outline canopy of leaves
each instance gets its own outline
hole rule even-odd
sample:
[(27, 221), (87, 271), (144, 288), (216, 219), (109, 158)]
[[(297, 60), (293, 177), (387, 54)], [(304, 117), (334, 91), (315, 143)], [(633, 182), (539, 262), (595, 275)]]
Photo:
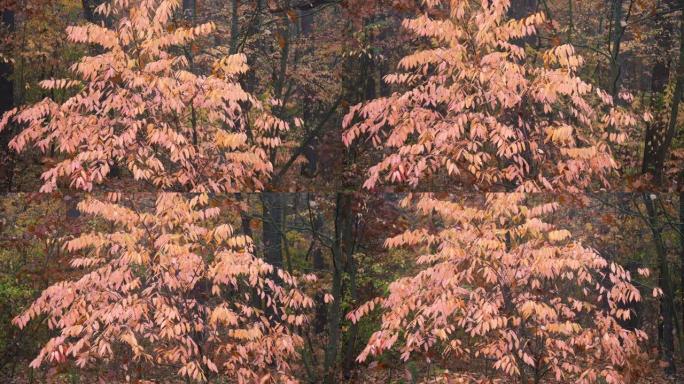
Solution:
[(530, 54), (523, 47), (547, 21), (541, 12), (518, 20), (507, 18), (510, 4), (509, 0), (481, 1), (442, 1), (426, 0), (427, 13), (404, 21), (404, 27), (428, 42), (426, 47), (404, 57), (398, 64), (402, 72), (386, 76), (384, 80), (402, 91), (352, 107), (343, 124), (346, 129), (343, 138), (347, 145), (366, 136), (382, 154), (382, 160), (371, 167), (364, 185), (367, 189), (386, 183), (405, 183), (417, 188), (427, 175), (443, 172), (462, 182), (480, 189), (532, 191), (563, 189), (582, 190), (591, 187), (594, 180), (606, 186), (608, 177), (617, 167), (609, 146), (624, 140), (623, 128), (637, 123), (637, 119), (616, 105), (609, 95), (579, 78), (576, 73), (583, 61), (571, 45), (561, 45)]
[(72, 358), (81, 368), (99, 361), (111, 361), (126, 350), (132, 357), (130, 364), (137, 364), (150, 374), (159, 368), (177, 367), (179, 375), (201, 381), (219, 373), (243, 383), (253, 382), (275, 374), (283, 378), (289, 377), (291, 364), (302, 341), (301, 337), (291, 332), (292, 326), (301, 326), (305, 320), (302, 310), (312, 307), (313, 301), (297, 289), (297, 281), (288, 274), (273, 267), (252, 254), (252, 239), (236, 233), (230, 224), (220, 223), (220, 209), (206, 206), (208, 199), (204, 194), (190, 199), (174, 194), (160, 194), (152, 210), (135, 210), (113, 202), (88, 199), (78, 205), (83, 213), (94, 215), (112, 223), (112, 231), (85, 233), (66, 242), (66, 249), (75, 255), (70, 265), (86, 269), (81, 278), (60, 282), (50, 287), (22, 314), (13, 321), (22, 328), (31, 319), (46, 314), (49, 326), (58, 334), (49, 340), (31, 365), (35, 368), (46, 362), (62, 362)]
[(6, 113), (0, 122), (0, 131), (13, 121), (24, 129), (9, 144), (15, 151), (22, 151), (32, 144), (44, 152), (55, 151), (64, 158), (43, 173), (42, 191), (53, 191), (61, 178), (66, 178), (72, 188), (90, 190), (97, 184), (104, 182), (113, 167), (125, 166), (136, 180), (144, 180), (161, 190), (222, 191), (259, 190), (272, 168), (264, 149), (278, 146), (277, 132), (287, 130), (288, 125), (267, 112), (262, 104), (242, 89), (236, 77), (247, 70), (245, 55), (240, 54), (226, 57), (216, 62), (213, 74), (206, 76), (196, 74), (189, 70), (188, 56), (177, 54), (178, 48), (209, 34), (215, 27), (210, 23), (189, 27), (173, 27), (172, 16), (180, 6), (180, 0), (148, 0), (131, 4), (127, 1), (104, 2), (98, 9), (101, 14), (116, 21), (113, 28), (92, 24), (68, 27), (68, 37), (72, 42), (94, 45), (102, 53), (86, 56), (71, 67), (77, 79), (53, 79), (40, 82), (44, 89), (76, 88), (76, 93), (61, 104), (47, 97), (34, 105)]
[(354, 322), (378, 305), (383, 313), (380, 330), (372, 335), (359, 360), (397, 346), (406, 361), (410, 355), (437, 349), (450, 358), (468, 362), (483, 361), (489, 366), (465, 375), (478, 380), (491, 379), (493, 374), (526, 383), (530, 377), (536, 381), (549, 376), (559, 382), (598, 383), (625, 383), (622, 370), (640, 351), (639, 343), (647, 337), (642, 331), (625, 329), (621, 324), (633, 315), (625, 305), (641, 300), (641, 293), (632, 285), (630, 274), (617, 264), (608, 262), (594, 251), (572, 240), (570, 232), (545, 223), (542, 218), (557, 209), (556, 203), (529, 206), (525, 194), (495, 194), (487, 196), (486, 201), (461, 203), (458, 199), (438, 199), (428, 194), (421, 194), (416, 206), (422, 215), (436, 214), (441, 224), (433, 232), (425, 229), (411, 230), (385, 241), (388, 248), (409, 247), (420, 253), (416, 261), (424, 267), (416, 275), (399, 279), (390, 285), (388, 297), (371, 300), (347, 316)]

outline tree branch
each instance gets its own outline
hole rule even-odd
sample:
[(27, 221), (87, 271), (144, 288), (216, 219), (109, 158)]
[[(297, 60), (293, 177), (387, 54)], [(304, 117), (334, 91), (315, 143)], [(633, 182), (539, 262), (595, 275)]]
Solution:
[(277, 185), (285, 174), (289, 169), (297, 158), (302, 154), (304, 150), (321, 132), (325, 124), (333, 114), (341, 102), (343, 96), (339, 96), (324, 116), (319, 122), (317, 126), (312, 130), (299, 147), (291, 156), (279, 171), (277, 175), (273, 179), (272, 184)]

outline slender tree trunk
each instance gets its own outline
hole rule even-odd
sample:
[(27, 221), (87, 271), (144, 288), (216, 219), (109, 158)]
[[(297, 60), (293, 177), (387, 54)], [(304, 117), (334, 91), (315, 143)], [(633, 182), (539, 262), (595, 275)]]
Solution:
[(306, 36), (310, 36), (313, 31), (314, 17), (314, 9), (302, 9), (299, 14), (300, 20), (301, 31), (302, 35)]
[[(251, 221), (246, 210), (240, 209), (240, 213), (242, 233), (247, 236), (253, 239), (254, 238), (253, 233), (251, 226)], [(246, 202), (246, 206), (248, 207), (248, 199), (247, 195), (236, 194), (236, 199), (240, 202)]]
[(674, 327), (674, 320), (673, 291), (670, 279), (669, 263), (667, 259), (667, 252), (664, 241), (662, 237), (662, 228), (659, 223), (657, 209), (650, 194), (643, 194), (643, 199), (647, 210), (649, 225), (652, 233), (654, 245), (656, 249), (659, 271), (659, 286), (663, 292), (663, 296), (661, 297), (660, 312), (662, 328), (661, 347), (661, 358), (667, 365), (664, 370), (667, 374), (672, 375), (676, 372), (676, 368), (674, 358), (674, 339), (673, 335)]
[(618, 94), (619, 86), (619, 82), (621, 75), (620, 55), (621, 43), (624, 34), (623, 17), (623, 0), (613, 0), (612, 19), (611, 51), (611, 69), (609, 78), (610, 83), (608, 88), (614, 99)]
[[(680, 306), (682, 314), (682, 323), (684, 327), (684, 189), (679, 192), (679, 228), (680, 250), (680, 280), (681, 298), (681, 302)], [(680, 180), (684, 182), (684, 178), (683, 176)]]
[[(264, 260), (276, 269), (282, 269), (283, 266), (282, 239), (281, 231), (283, 231), (282, 215), (285, 195), (280, 193), (265, 192), (261, 193), (263, 221), (262, 232), (262, 238), (264, 250)], [(275, 270), (271, 276), (269, 276), (275, 281), (279, 283), (280, 279)], [(269, 318), (273, 318), (274, 314), (271, 308), (266, 308), (266, 313)]]
[(237, 53), (238, 44), (239, 28), (239, 18), (238, 16), (239, 0), (231, 0), (231, 25), (230, 32), (231, 30), (230, 41), (230, 54), (234, 54)]
[[(343, 100), (352, 104), (361, 103), (376, 97), (376, 75), (374, 57), (369, 57), (363, 54), (360, 58), (351, 58), (344, 63), (344, 70), (350, 74), (343, 80)], [(346, 156), (341, 160), (338, 166), (341, 169), (347, 169), (354, 163), (356, 155), (356, 146), (352, 145), (347, 147), (345, 152)], [(355, 180), (347, 178), (341, 178), (338, 187), (339, 189), (354, 188)], [(367, 26), (373, 22), (372, 19), (366, 19), (363, 24)], [(364, 36), (365, 39), (372, 41), (372, 36)], [(348, 174), (353, 174), (353, 171)]]
[[(8, 147), (9, 142), (13, 134), (12, 129), (5, 129), (0, 135), (0, 175), (5, 185), (4, 187), (0, 187), (0, 191), (5, 190), (10, 191), (12, 188), (12, 183), (14, 172), (14, 163), (11, 152)], [(14, 96), (14, 83), (11, 78), (14, 69), (11, 62), (0, 60), (0, 117), (6, 112), (13, 108), (15, 103)], [(5, 28), (12, 34), (15, 26), (15, 13), (13, 9), (4, 9), (2, 12), (2, 20), (0, 27)]]
[(286, 79), (290, 44), (289, 21), (287, 16), (283, 16), (282, 23), (283, 24), (278, 35), (278, 41), (280, 48), (280, 58), (278, 71), (274, 76), (275, 79), (274, 84), (274, 94), (276, 98), (282, 99), (284, 95), (284, 90)]
[(342, 272), (339, 265), (342, 261), (341, 255), (337, 251), (333, 251), (333, 265), (332, 288), (332, 294), (334, 301), (330, 304), (330, 308), (328, 316), (328, 338), (325, 351), (324, 366), (324, 383), (331, 384), (336, 382), (336, 365), (337, 355), (340, 333), (341, 307), (342, 291)]
[[(655, 179), (658, 184), (662, 181), (663, 172), (665, 163), (672, 141), (676, 134), (678, 113), (679, 106), (682, 98), (682, 92), (684, 92), (684, 11), (682, 11), (680, 18), (680, 36), (679, 59), (676, 72), (676, 80), (674, 92), (671, 104), (671, 112), (667, 129), (664, 133), (663, 142), (656, 154), (654, 167), (655, 173)], [(684, 0), (679, 0), (679, 5), (684, 8)]]
[[(356, 344), (359, 328), (358, 321), (350, 325), (344, 349), (343, 366), (343, 377), (348, 381), (351, 377), (351, 372), (356, 356)], [(357, 278), (357, 267), (353, 252), (353, 251), (348, 254), (348, 259), (346, 271), (349, 278), (349, 287), (352, 307), (358, 305)]]
[[(285, 87), (290, 47), (290, 35), (289, 37), (290, 24), (287, 15), (284, 15), (282, 19), (282, 24), (283, 24), (277, 37), (280, 48), (280, 59), (277, 73), (273, 73), (274, 81), (274, 97), (282, 103), (280, 108), (277, 108), (277, 112), (276, 115), (282, 119), (285, 117)], [(276, 168), (277, 153), (276, 149), (271, 149), (269, 157), (275, 171)]]
[[(324, 295), (322, 292), (318, 292), (315, 297), (316, 305), (315, 311), (314, 332), (317, 334), (324, 333), (327, 320), (327, 305), (324, 300)], [(326, 264), (323, 255), (321, 246), (315, 239), (312, 248), (312, 259), (314, 272), (319, 273), (323, 272), (326, 268)], [(323, 219), (322, 214), (319, 213), (312, 224), (312, 230), (314, 233), (314, 239), (317, 235), (322, 229), (323, 225)]]
[[(0, 60), (0, 116), (14, 107), (14, 84), (11, 77), (13, 70), (12, 63), (8, 61)], [(0, 28), (7, 29), (10, 33), (14, 32), (14, 9), (6, 9), (2, 11), (2, 19), (0, 23)], [(7, 47), (9, 51), (12, 47)]]
[[(246, 42), (247, 37), (255, 35), (259, 31), (261, 19), (261, 14), (264, 8), (264, 0), (255, 0), (254, 13), (246, 28), (246, 34), (242, 38), (241, 42)], [(256, 77), (256, 71), (248, 71), (245, 88), (248, 92), (253, 93), (257, 87), (258, 83), (258, 79)], [(256, 64), (248, 58), (248, 63), (251, 68)], [(236, 48), (236, 51), (244, 48), (239, 43)], [(255, 48), (258, 49), (258, 40)]]
[[(300, 174), (305, 177), (310, 178), (314, 178), (318, 172), (319, 158), (318, 149), (320, 145), (320, 141), (317, 136), (311, 139), (309, 143), (304, 143), (301, 151), (307, 162), (300, 167)], [(313, 31), (314, 13), (312, 9), (304, 9), (299, 11), (299, 31), (302, 37), (309, 38)], [(314, 100), (313, 93), (307, 92), (302, 99), (302, 117), (307, 126), (313, 126), (309, 123), (314, 119), (314, 109), (315, 105)], [(309, 39), (311, 47), (306, 50), (305, 54), (310, 54), (315, 52), (315, 39)]]
[(656, 174), (655, 163), (655, 158), (661, 143), (663, 135), (666, 129), (666, 121), (664, 117), (664, 111), (666, 103), (664, 92), (669, 79), (671, 66), (671, 58), (669, 53), (672, 42), (672, 32), (671, 24), (667, 18), (658, 13), (654, 19), (655, 30), (657, 34), (655, 38), (656, 44), (655, 48), (656, 50), (655, 60), (651, 72), (651, 83), (650, 108), (653, 115), (653, 120), (647, 124), (645, 132), (644, 143), (644, 149), (642, 165), (642, 174), (650, 174), (654, 179)]
[[(362, 55), (361, 63), (362, 67), (362, 73), (365, 73), (363, 95), (364, 100), (371, 100), (376, 98), (376, 77), (375, 79), (376, 71), (375, 58), (372, 58), (365, 55)], [(373, 35), (370, 34), (367, 36), (368, 44), (373, 47), (374, 40)], [(370, 18), (366, 21), (366, 25), (371, 25), (375, 20), (374, 18)]]
[[(195, 26), (196, 10), (196, 0), (183, 0), (182, 4), (183, 8), (183, 16), (191, 26)], [(191, 139), (194, 146), (198, 146), (197, 118), (197, 114), (193, 103), (190, 105), (191, 113), (191, 124), (192, 130), (191, 135)], [(195, 72), (194, 60), (193, 43), (188, 47), (186, 47), (186, 52), (185, 56), (187, 57), (189, 65), (189, 71), (193, 73)]]
[[(315, 296), (316, 305), (315, 312), (314, 331), (316, 334), (320, 334), (324, 332), (327, 319), (327, 306), (324, 301), (324, 297), (323, 293), (319, 292)], [(325, 263), (323, 257), (322, 250), (320, 247), (316, 246), (312, 252), (314, 271), (321, 271), (325, 269)]]
[(264, 9), (264, 0), (257, 0), (254, 2), (255, 6), (254, 11), (254, 15), (252, 19), (252, 24), (248, 25), (247, 32), (249, 36), (256, 34), (258, 31), (260, 26), (261, 14)]
[[(11, 62), (3, 60), (0, 60), (0, 116), (5, 112), (13, 108), (14, 106), (14, 94), (13, 84), (11, 77), (13, 71), (13, 67)], [(14, 30), (14, 17), (15, 15), (14, 10), (6, 9), (2, 11), (2, 22), (0, 26), (3, 29), (7, 29), (11, 34)]]
[(264, 247), (264, 257), (265, 261), (277, 268), (283, 267), (282, 244), (282, 239), (281, 232), (283, 229), (282, 216), (284, 201), (284, 194), (280, 193), (265, 192), (261, 194), (263, 213), (263, 230), (262, 235)]
[(349, 194), (338, 193), (336, 197), (335, 236), (333, 248), (333, 282), (332, 293), (334, 300), (331, 304), (328, 319), (328, 343), (325, 351), (324, 368), (324, 383), (328, 384), (337, 383), (337, 355), (339, 347), (340, 333), (340, 324), (342, 315), (341, 306), (343, 298), (343, 293), (342, 280), (346, 265), (353, 251), (353, 246), (352, 235), (353, 231), (352, 214), (352, 196)]
[(653, 120), (647, 124), (644, 141), (644, 151), (642, 165), (642, 173), (647, 174), (651, 174), (654, 180), (659, 172), (656, 168), (656, 154), (662, 145), (663, 135), (666, 130), (665, 120), (663, 117), (663, 110), (666, 103), (664, 99), (664, 92), (669, 76), (670, 68), (666, 55), (658, 55), (659, 58), (653, 66), (651, 82), (651, 109), (653, 116)]
[(574, 21), (573, 4), (573, 0), (568, 0), (568, 23), (567, 42), (571, 44), (572, 42), (574, 30)]

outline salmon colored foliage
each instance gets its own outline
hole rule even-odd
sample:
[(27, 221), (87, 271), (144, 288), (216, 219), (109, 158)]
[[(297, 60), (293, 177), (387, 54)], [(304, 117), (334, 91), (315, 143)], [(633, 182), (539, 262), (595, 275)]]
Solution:
[(353, 323), (378, 308), (382, 315), (380, 329), (373, 334), (357, 360), (362, 361), (389, 350), (399, 351), (402, 359), (434, 358), (433, 352), (441, 352), (444, 364), (459, 372), (448, 375), (456, 382), (489, 383), (496, 382), (629, 383), (628, 373), (638, 359), (647, 334), (640, 330), (626, 328), (634, 304), (642, 300), (640, 292), (632, 283), (629, 272), (576, 241), (568, 231), (545, 222), (543, 218), (559, 209), (557, 203), (533, 204), (542, 197), (528, 192), (551, 191), (581, 192), (609, 185), (610, 176), (619, 169), (610, 149), (625, 140), (625, 129), (637, 125), (637, 120), (622, 104), (629, 103), (630, 95), (619, 95), (625, 103), (616, 103), (611, 96), (577, 77), (583, 61), (571, 45), (558, 45), (539, 52), (529, 46), (538, 31), (550, 22), (542, 12), (518, 20), (509, 18), (510, 1), (424, 0), (425, 13), (404, 21), (404, 26), (424, 42), (426, 47), (404, 57), (399, 64), (400, 72), (384, 78), (399, 91), (353, 107), (343, 121), (346, 146), (367, 137), (381, 153), (381, 160), (370, 168), (364, 187), (371, 189), (386, 183), (403, 183), (419, 189), (429, 176), (444, 173), (479, 190), (513, 190), (518, 193), (490, 194), (481, 199), (448, 197), (425, 194), (405, 199), (405, 205), (414, 204), (418, 213), (431, 223), (386, 240), (388, 249), (410, 248), (420, 271), (391, 283), (386, 296), (370, 300), (347, 315)]
[(522, 42), (534, 40), (537, 30), (550, 23), (542, 12), (518, 20), (507, 18), (510, 0), (479, 1), (467, 0), (423, 0), (427, 12), (403, 22), (404, 27), (426, 43), (424, 48), (405, 56), (399, 63), (400, 72), (386, 76), (385, 81), (400, 90), (388, 96), (354, 106), (344, 120), (344, 141), (347, 145), (366, 137), (382, 152), (382, 159), (371, 167), (364, 186), (370, 189), (384, 183), (405, 183), (415, 188), (429, 175), (443, 173), (486, 190), (534, 191), (563, 189), (582, 190), (597, 182), (607, 186), (608, 176), (619, 167), (611, 153), (611, 145), (625, 140), (623, 128), (636, 125), (637, 120), (607, 94), (579, 78), (577, 73), (583, 62), (571, 45), (558, 45), (540, 52), (522, 47)]
[(303, 339), (290, 331), (306, 322), (304, 313), (314, 302), (299, 290), (295, 278), (254, 256), (252, 239), (234, 232), (233, 226), (223, 223), (219, 208), (208, 207), (206, 194), (188, 199), (178, 194), (159, 194), (154, 209), (135, 210), (118, 203), (89, 199), (79, 204), (80, 211), (111, 222), (111, 231), (86, 233), (66, 242), (65, 249), (76, 255), (70, 264), (87, 271), (80, 279), (57, 283), (46, 290), (14, 323), (24, 328), (31, 319), (45, 316), (57, 335), (49, 340), (31, 366), (73, 360), (80, 368), (99, 362), (122, 361), (121, 356), (132, 356), (121, 364), (130, 365), (129, 373), (141, 368), (148, 378), (173, 366), (180, 375), (200, 382), (219, 375), (241, 383), (264, 382), (287, 382), (291, 380), (291, 368)]
[[(542, 12), (511, 20), (509, 0), (423, 0), (419, 15), (402, 22), (422, 47), (400, 60), (397, 73), (385, 77), (394, 93), (352, 107), (342, 121), (346, 146), (368, 139), (380, 160), (370, 167), (364, 187), (370, 190), (391, 182), (419, 188), (434, 175), (473, 186), (477, 191), (512, 191), (473, 198), (427, 194), (409, 195), (403, 203), (414, 207), (422, 226), (386, 240), (386, 247), (417, 265), (417, 272), (391, 282), (385, 295), (368, 301), (346, 315), (354, 324), (377, 309), (383, 317), (358, 358), (360, 362), (388, 351), (398, 351), (403, 361), (439, 355), (453, 382), (592, 383), (626, 384), (634, 362), (639, 360), (646, 333), (627, 326), (641, 295), (627, 270), (574, 239), (569, 231), (544, 221), (560, 207), (531, 192), (585, 192), (608, 186), (619, 167), (611, 152), (639, 121), (629, 110), (630, 95), (621, 94), (617, 100), (578, 77), (583, 60), (567, 43), (540, 50), (531, 47), (539, 29), (552, 25)], [(180, 0), (112, 0), (97, 7), (106, 22), (69, 27), (68, 40), (90, 46), (91, 52), (72, 66), (74, 78), (44, 80), (41, 87), (70, 96), (60, 103), (50, 98), (7, 113), (0, 120), (0, 131), (11, 125), (20, 129), (9, 145), (19, 153), (34, 147), (57, 158), (42, 175), (42, 192), (63, 186), (89, 191), (106, 182), (115, 166), (155, 189), (200, 192), (189, 197), (161, 191), (154, 203), (125, 201), (117, 193), (106, 201), (89, 197), (79, 204), (79, 210), (109, 224), (109, 229), (85, 233), (64, 243), (73, 267), (84, 269), (79, 278), (53, 284), (13, 321), (19, 328), (44, 317), (54, 333), (30, 366), (74, 362), (80, 369), (100, 363), (122, 364), (128, 372), (144, 372), (146, 377), (167, 377), (169, 367), (186, 380), (248, 383), (293, 382), (304, 375), (294, 372), (307, 364), (302, 336), (308, 334), (307, 315), (315, 304), (301, 289), (302, 280), (256, 257), (252, 238), (237, 233), (221, 210), (209, 204), (208, 193), (259, 191), (270, 176), (281, 135), (290, 126), (270, 111), (286, 109), (284, 100), (262, 102), (242, 88), (238, 79), (249, 70), (243, 53), (219, 58), (206, 75), (194, 65), (200, 41), (215, 31), (212, 22), (191, 27), (179, 26)], [(323, 294), (316, 313), (330, 317), (325, 358), (326, 369), (338, 365), (342, 306), (350, 303), (341, 287), (338, 292)], [(272, 234), (264, 230), (264, 253), (288, 251), (287, 205), (272, 205), (263, 214), (283, 215)], [(341, 230), (334, 221), (335, 248), (331, 247), (335, 285), (357, 276), (338, 266), (336, 251), (356, 229)], [(358, 3), (360, 13), (391, 3), (397, 10), (414, 9), (412, 0)], [(245, 210), (238, 219), (249, 233), (251, 218)], [(343, 364), (351, 362), (357, 327)], [(267, 235), (280, 239), (268, 250)], [(287, 42), (279, 33), (276, 38), (282, 51)], [(356, 269), (352, 250), (347, 265)], [(328, 381), (336, 379), (332, 370), (325, 372)], [(323, 238), (314, 227), (312, 237)]]
[(8, 112), (0, 121), (0, 131), (12, 123), (22, 127), (21, 131), (9, 144), (18, 153), (33, 145), (45, 153), (55, 151), (59, 161), (43, 173), (42, 192), (57, 189), (59, 179), (66, 178), (72, 188), (88, 190), (105, 181), (114, 165), (127, 168), (135, 179), (148, 182), (158, 189), (220, 192), (231, 191), (260, 190), (272, 169), (265, 150), (279, 145), (278, 133), (288, 129), (288, 124), (269, 113), (267, 107), (242, 89), (237, 77), (247, 71), (246, 58), (242, 53), (217, 60), (211, 75), (199, 75), (190, 70), (188, 56), (177, 53), (213, 32), (215, 26), (210, 23), (189, 27), (178, 27), (173, 18), (180, 6), (180, 0), (116, 0), (102, 3), (96, 10), (113, 23), (113, 28), (91, 24), (68, 27), (69, 41), (93, 46), (102, 53), (86, 56), (73, 65), (74, 79), (49, 79), (40, 84), (47, 90), (77, 89), (72, 96), (60, 103), (47, 98), (31, 106)]
[(380, 330), (374, 333), (359, 357), (361, 361), (391, 348), (397, 348), (404, 360), (431, 350), (441, 351), (445, 358), (472, 368), (465, 373), (470, 382), (489, 382), (497, 377), (522, 383), (534, 382), (627, 383), (622, 372), (639, 353), (639, 344), (647, 338), (643, 331), (625, 329), (621, 324), (632, 316), (628, 305), (642, 300), (639, 291), (631, 282), (631, 275), (617, 264), (608, 261), (593, 250), (573, 241), (570, 232), (542, 221), (543, 217), (559, 208), (556, 202), (530, 206), (526, 194), (491, 194), (481, 201), (436, 198), (423, 193), (416, 204), (419, 213), (425, 216), (436, 215), (431, 220), (442, 223), (436, 229), (408, 231), (386, 241), (388, 248), (408, 247), (418, 249), (417, 263), (422, 269), (415, 275), (397, 280), (390, 285), (388, 297), (371, 300), (347, 316), (355, 322), (378, 306), (383, 314)]

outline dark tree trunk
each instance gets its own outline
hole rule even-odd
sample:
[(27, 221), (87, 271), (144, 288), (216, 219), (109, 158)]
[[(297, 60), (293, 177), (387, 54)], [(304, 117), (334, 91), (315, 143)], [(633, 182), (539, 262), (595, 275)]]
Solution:
[[(254, 3), (254, 8), (253, 15), (250, 20), (246, 28), (246, 34), (241, 41), (244, 42), (247, 37), (255, 35), (259, 31), (261, 20), (261, 14), (264, 8), (264, 0), (256, 0)], [(258, 80), (256, 77), (256, 71), (248, 71), (247, 78), (245, 88), (248, 92), (253, 93), (256, 89), (258, 84)], [(256, 64), (248, 59), (248, 64), (251, 68)], [(238, 49), (240, 48), (238, 45)], [(257, 49), (260, 47), (256, 47)]]
[(337, 383), (337, 356), (339, 347), (340, 335), (340, 326), (342, 314), (343, 286), (342, 287), (343, 273), (347, 268), (346, 266), (353, 252), (353, 225), (352, 202), (352, 195), (348, 194), (338, 193), (336, 199), (335, 232), (335, 238), (333, 248), (333, 270), (332, 295), (334, 300), (331, 304), (328, 319), (328, 341), (325, 352), (324, 369), (325, 374), (324, 381), (326, 384)]
[[(306, 158), (307, 162), (301, 165), (300, 174), (308, 178), (315, 178), (319, 169), (319, 153), (320, 141), (317, 135), (307, 143), (303, 144), (302, 151), (302, 155)], [(302, 36), (307, 38), (311, 36), (313, 29), (314, 17), (315, 9), (301, 9), (299, 12), (299, 31)], [(304, 122), (311, 122), (314, 117), (314, 107), (313, 92), (307, 92), (303, 99), (302, 117)], [(311, 53), (315, 52), (315, 41), (312, 40), (308, 43), (311, 47), (307, 49), (307, 53)]]
[(314, 17), (314, 9), (304, 9), (300, 11), (299, 15), (300, 21), (300, 30), (303, 36), (309, 37), (313, 31)]
[[(8, 61), (2, 60), (0, 63), (0, 116), (5, 112), (13, 108), (14, 106), (14, 100), (13, 83), (11, 79), (13, 71), (12, 63)], [(2, 22), (0, 26), (0, 29), (6, 29), (11, 33), (14, 29), (14, 10), (7, 9), (2, 11)]]
[(623, 16), (623, 0), (613, 0), (612, 11), (612, 24), (611, 47), (610, 53), (611, 59), (610, 83), (608, 89), (613, 97), (614, 99), (618, 94), (621, 73), (620, 52), (622, 39), (624, 35)]
[(664, 368), (666, 374), (672, 375), (676, 372), (676, 368), (674, 358), (674, 338), (673, 334), (675, 321), (673, 299), (674, 299), (672, 286), (670, 278), (669, 263), (667, 259), (667, 252), (662, 234), (662, 228), (659, 223), (657, 209), (650, 194), (643, 194), (643, 199), (647, 210), (649, 225), (652, 233), (654, 245), (656, 250), (659, 271), (658, 284), (663, 292), (660, 303), (661, 331), (661, 359), (668, 365)]
[(340, 332), (341, 309), (342, 289), (342, 271), (338, 269), (341, 262), (341, 256), (335, 250), (333, 253), (333, 259), (332, 294), (334, 301), (330, 304), (330, 308), (328, 316), (328, 338), (325, 350), (324, 367), (324, 383), (329, 384), (336, 383), (336, 364)]
[[(281, 281), (276, 271), (283, 268), (283, 246), (282, 242), (283, 220), (283, 211), (285, 200), (285, 195), (280, 193), (265, 192), (261, 194), (263, 219), (262, 234), (264, 258), (266, 262), (274, 267), (273, 274), (269, 277), (277, 282)], [(277, 316), (271, 307), (266, 307), (265, 312), (272, 321), (278, 321)]]
[[(8, 191), (12, 189), (12, 183), (14, 172), (14, 162), (8, 146), (10, 140), (13, 134), (11, 127), (7, 127), (4, 131), (0, 133), (0, 176), (3, 184), (0, 188), (0, 191), (4, 190)], [(14, 68), (11, 62), (2, 60), (0, 63), (0, 118), (6, 112), (12, 109), (15, 103), (14, 96), (14, 84), (12, 78)], [(6, 29), (9, 33), (13, 33), (15, 26), (15, 12), (11, 9), (4, 9), (2, 12), (2, 23), (0, 23), (0, 29)]]
[(672, 43), (672, 25), (670, 21), (660, 13), (656, 13), (654, 21), (656, 33), (655, 42), (656, 55), (651, 74), (651, 85), (650, 106), (654, 117), (653, 121), (649, 122), (646, 127), (644, 142), (644, 151), (642, 165), (642, 173), (646, 174), (650, 174), (655, 178), (656, 173), (654, 161), (664, 133), (666, 123), (663, 118), (664, 110), (666, 103), (664, 92), (669, 79), (672, 59), (669, 54)]
[[(657, 184), (661, 184), (666, 159), (673, 140), (676, 135), (678, 114), (679, 107), (684, 89), (684, 11), (680, 13), (680, 36), (679, 59), (676, 71), (676, 80), (675, 87), (671, 103), (671, 110), (668, 123), (667, 128), (663, 134), (662, 143), (659, 147), (656, 153), (653, 168), (655, 172), (655, 180)], [(684, 6), (684, 0), (679, 1), (680, 6)]]
[(658, 55), (658, 57), (652, 71), (651, 86), (651, 107), (653, 114), (653, 121), (649, 122), (646, 127), (644, 142), (644, 151), (642, 165), (642, 173), (647, 174), (651, 174), (654, 179), (659, 172), (655, 167), (655, 162), (656, 154), (660, 146), (665, 128), (665, 122), (662, 115), (665, 102), (663, 94), (669, 77), (670, 65), (667, 55)]
[[(682, 323), (684, 327), (684, 190), (679, 192), (679, 229), (680, 251), (680, 276), (681, 302), (680, 308), (682, 313)], [(684, 181), (684, 176), (681, 181)]]
[[(327, 306), (324, 300), (324, 295), (322, 292), (318, 292), (315, 297), (316, 307), (315, 311), (314, 332), (317, 334), (324, 333), (327, 320)], [(314, 271), (323, 271), (326, 265), (323, 258), (322, 249), (316, 245), (312, 252)]]
[[(312, 225), (313, 237), (314, 239), (311, 245), (311, 254), (314, 273), (321, 273), (325, 271), (327, 267), (323, 256), (323, 251), (320, 242), (316, 240), (323, 227), (324, 220), (322, 214), (319, 213), (313, 221)], [(315, 310), (314, 331), (317, 334), (324, 333), (327, 320), (327, 305), (324, 300), (324, 296), (323, 292), (317, 292), (315, 299), (316, 306)]]
[[(300, 175), (310, 178), (315, 177), (318, 169), (318, 148), (320, 144), (318, 137), (313, 137), (308, 143), (304, 143), (302, 147), (301, 152), (307, 161), (306, 163), (301, 165), (300, 170)], [(314, 116), (313, 111), (313, 106), (314, 104), (311, 96), (308, 92), (303, 98), (302, 109), (302, 117), (304, 122), (308, 122), (312, 121)]]
[[(280, 56), (279, 65), (277, 71), (273, 73), (273, 90), (274, 98), (278, 100), (282, 103), (280, 107), (276, 109), (276, 115), (281, 119), (285, 119), (285, 105), (287, 96), (286, 93), (286, 89), (288, 62), (290, 51), (290, 23), (288, 18), (286, 15), (282, 17), (280, 30), (277, 36), (278, 43), (280, 46)], [(270, 150), (269, 158), (275, 170), (277, 166), (276, 161), (276, 149)]]
[[(343, 377), (348, 380), (351, 378), (351, 371), (357, 354), (356, 351), (356, 345), (359, 328), (358, 322), (350, 324), (344, 349), (343, 364)], [(354, 308), (358, 305), (357, 278), (357, 267), (353, 250), (348, 253), (348, 260), (346, 266), (346, 272), (349, 278), (349, 292), (351, 300), (351, 304)]]
[(231, 25), (230, 32), (231, 30), (230, 41), (230, 54), (236, 54), (238, 49), (237, 43), (238, 45), (239, 25), (239, 17), (238, 13), (239, 5), (239, 0), (231, 0)]
[[(651, 76), (651, 86), (650, 105), (653, 116), (653, 121), (649, 122), (646, 127), (644, 142), (644, 151), (642, 165), (642, 174), (650, 174), (655, 185), (659, 185), (662, 180), (663, 165), (659, 161), (660, 154), (665, 149), (665, 139), (668, 129), (668, 125), (665, 108), (668, 104), (666, 99), (665, 90), (669, 80), (673, 62), (670, 53), (670, 49), (672, 45), (673, 26), (670, 20), (657, 12), (654, 22), (656, 33), (655, 41), (656, 54)], [(671, 7), (675, 6), (674, 2), (670, 1), (666, 3)]]
[(263, 233), (264, 257), (265, 261), (277, 268), (282, 268), (283, 264), (282, 249), (282, 238), (281, 234), (283, 223), (283, 217), (284, 195), (280, 193), (265, 192), (261, 194), (263, 209)]

